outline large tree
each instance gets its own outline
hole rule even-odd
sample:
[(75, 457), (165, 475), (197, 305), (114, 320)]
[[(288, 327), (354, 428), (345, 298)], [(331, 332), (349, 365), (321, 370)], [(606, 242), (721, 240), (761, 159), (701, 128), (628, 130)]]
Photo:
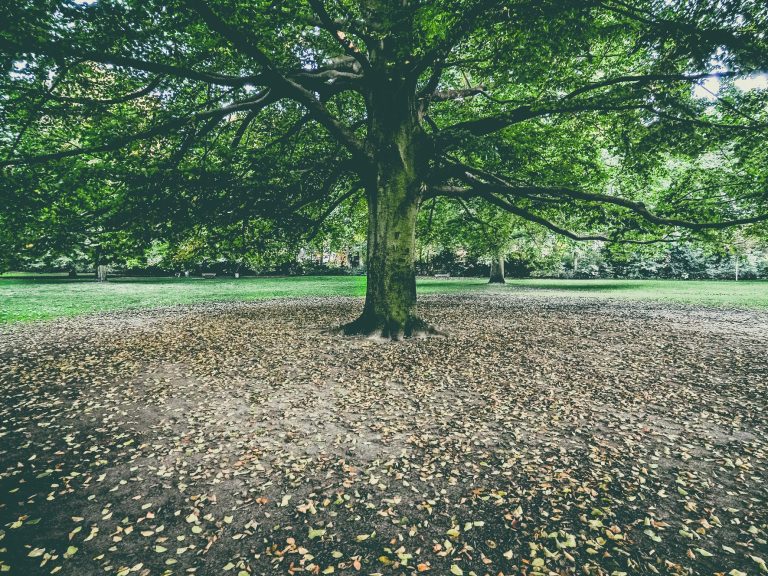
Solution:
[[(431, 329), (415, 316), (415, 229), (420, 205), (436, 196), (481, 200), (568, 237), (624, 242), (645, 242), (765, 220), (768, 204), (764, 171), (754, 169), (756, 144), (765, 139), (766, 93), (733, 89), (733, 82), (768, 68), (768, 8), (762, 2), (709, 0), (589, 0), (356, 0), (20, 0), (0, 7), (2, 66), (2, 165), (9, 179), (20, 180), (23, 173), (51, 179), (83, 158), (105, 167), (106, 178), (125, 187), (129, 205), (144, 206), (141, 217), (155, 221), (222, 217), (230, 225), (256, 209), (322, 219), (342, 203), (363, 193), (368, 205), (368, 285), (363, 316), (344, 328), (347, 333), (377, 333), (394, 338)], [(707, 173), (730, 171), (736, 178), (685, 197), (670, 177), (681, 159)]]

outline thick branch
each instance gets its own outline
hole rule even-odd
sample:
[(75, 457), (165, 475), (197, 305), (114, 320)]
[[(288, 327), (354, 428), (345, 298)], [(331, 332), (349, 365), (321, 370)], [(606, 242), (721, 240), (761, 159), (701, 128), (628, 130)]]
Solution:
[(598, 203), (615, 205), (629, 210), (639, 215), (649, 222), (656, 225), (684, 228), (696, 231), (718, 229), (724, 229), (730, 227), (756, 223), (768, 220), (768, 213), (744, 218), (739, 218), (717, 222), (696, 222), (660, 216), (650, 211), (643, 203), (604, 194), (591, 193), (564, 187), (546, 187), (510, 185), (501, 177), (485, 174), (483, 178), (492, 179), (490, 184), (472, 174), (473, 168), (455, 164), (455, 168), (460, 168), (462, 172), (455, 172), (455, 176), (469, 183), (478, 194), (491, 194), (495, 191), (500, 191), (508, 194), (520, 196), (542, 195), (557, 198), (579, 200)]
[(255, 60), (264, 70), (264, 74), (270, 86), (306, 107), (312, 116), (321, 124), (358, 159), (368, 162), (371, 156), (364, 143), (360, 140), (338, 120), (330, 114), (323, 104), (315, 98), (313, 94), (298, 83), (280, 73), (276, 66), (268, 56), (257, 46), (251, 41), (250, 37), (224, 21), (204, 2), (200, 0), (186, 0), (187, 5), (197, 12), (210, 28), (224, 38), (243, 54)]
[(481, 190), (471, 187), (444, 187), (434, 187), (428, 191), (428, 196), (434, 197), (439, 196), (445, 196), (459, 198), (479, 197), (500, 208), (517, 216), (545, 227), (558, 234), (577, 241), (602, 241), (610, 243), (639, 244), (650, 244), (662, 242), (672, 242), (676, 239), (660, 238), (648, 240), (636, 240), (598, 234), (590, 235), (581, 235), (559, 226), (544, 218), (493, 194), (489, 191)]
[(434, 102), (450, 101), (453, 100), (468, 98), (485, 92), (485, 88), (481, 86), (471, 88), (454, 90), (436, 91), (424, 98)]
[(316, 237), (320, 230), (323, 223), (328, 219), (338, 206), (361, 190), (360, 185), (354, 186), (348, 191), (336, 198), (325, 210), (316, 221), (316, 224), (306, 239), (310, 241)]
[(658, 109), (647, 102), (643, 101), (620, 103), (593, 101), (570, 105), (563, 105), (561, 100), (552, 105), (532, 106), (521, 106), (507, 112), (474, 120), (458, 123), (446, 128), (442, 132), (444, 138), (466, 133), (477, 136), (491, 134), (514, 124), (535, 118), (564, 114), (575, 114), (585, 112), (617, 112), (637, 110), (644, 110), (659, 117), (667, 120), (709, 128), (733, 130), (762, 130), (768, 125), (764, 123), (748, 125), (742, 124), (729, 124), (709, 122), (695, 118), (683, 118)]
[(463, 10), (458, 20), (445, 34), (441, 39), (420, 58), (416, 62), (409, 74), (414, 83), (422, 73), (431, 67), (438, 61), (442, 61), (457, 44), (474, 28), (479, 17), (491, 12), (496, 2), (492, 0), (476, 0), (473, 6)]
[(537, 193), (552, 194), (557, 196), (592, 202), (611, 204), (626, 208), (636, 213), (649, 222), (657, 225), (679, 227), (690, 229), (696, 231), (711, 229), (722, 229), (734, 226), (752, 224), (768, 220), (768, 214), (717, 222), (695, 222), (674, 218), (661, 217), (652, 212), (641, 202), (637, 202), (618, 197), (601, 194), (590, 193), (572, 189), (564, 188), (524, 187), (520, 189)]
[(317, 14), (322, 24), (322, 27), (331, 33), (347, 54), (356, 60), (364, 70), (369, 70), (371, 66), (368, 60), (345, 34), (340, 27), (328, 14), (321, 0), (309, 0), (310, 4)]
[(730, 72), (707, 72), (709, 73), (691, 74), (664, 74), (630, 75), (620, 76), (593, 83), (587, 84), (571, 92), (562, 98), (568, 100), (584, 93), (602, 88), (624, 83), (645, 84), (655, 82), (691, 82), (704, 79), (711, 79), (730, 78), (738, 76), (745, 75), (744, 73)]
[(45, 55), (54, 58), (74, 57), (80, 59), (103, 64), (135, 69), (162, 75), (195, 80), (212, 84), (239, 87), (251, 84), (260, 84), (261, 76), (250, 76), (240, 77), (223, 75), (200, 71), (187, 67), (156, 62), (130, 57), (89, 50), (84, 50), (60, 44), (37, 44), (23, 45), (10, 42), (6, 39), (0, 37), (0, 49), (16, 54), (28, 53)]
[(133, 142), (152, 138), (177, 129), (189, 124), (214, 118), (220, 120), (231, 114), (241, 111), (251, 110), (260, 107), (263, 101), (263, 97), (255, 100), (248, 100), (219, 109), (200, 112), (181, 118), (175, 118), (148, 129), (132, 134), (122, 136), (102, 145), (85, 148), (76, 148), (53, 153), (24, 158), (10, 159), (0, 162), (0, 167), (16, 165), (25, 165), (38, 164), (70, 157), (108, 152), (117, 150)]
[(230, 145), (231, 149), (236, 149), (239, 145), (246, 132), (248, 127), (252, 122), (258, 115), (261, 109), (256, 109), (249, 112), (247, 116), (242, 121)]
[(91, 105), (110, 105), (128, 102), (132, 100), (138, 99), (150, 93), (161, 83), (164, 78), (163, 76), (158, 76), (145, 86), (145, 87), (131, 93), (121, 96), (109, 99), (93, 99), (81, 97), (75, 97), (61, 96), (53, 94), (51, 98), (60, 102), (86, 104)]

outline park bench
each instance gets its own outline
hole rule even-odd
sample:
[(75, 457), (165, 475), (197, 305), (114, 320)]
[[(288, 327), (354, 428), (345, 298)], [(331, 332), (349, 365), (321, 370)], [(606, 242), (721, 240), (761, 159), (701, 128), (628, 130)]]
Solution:
[(211, 279), (215, 278), (216, 274), (217, 273), (202, 273), (202, 277), (205, 279)]
[(448, 279), (450, 278), (450, 274), (435, 274), (434, 277), (436, 279)]

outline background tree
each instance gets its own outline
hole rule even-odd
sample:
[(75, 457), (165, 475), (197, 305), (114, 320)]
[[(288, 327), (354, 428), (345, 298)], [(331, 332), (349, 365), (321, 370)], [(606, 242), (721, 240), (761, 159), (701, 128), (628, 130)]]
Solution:
[(476, 199), (464, 200), (460, 198), (455, 200), (443, 199), (436, 199), (422, 211), (420, 222), (420, 243), (431, 245), (433, 251), (466, 252), (469, 259), (486, 261), (489, 265), (489, 283), (505, 283), (505, 262), (511, 253), (519, 260), (531, 258), (546, 234), (544, 229), (485, 202), (480, 202)]

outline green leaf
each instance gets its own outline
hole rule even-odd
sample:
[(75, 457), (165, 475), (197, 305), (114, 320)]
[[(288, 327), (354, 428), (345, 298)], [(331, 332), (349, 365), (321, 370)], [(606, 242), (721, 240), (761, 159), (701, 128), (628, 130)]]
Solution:
[(326, 529), (316, 529), (310, 528), (309, 531), (308, 535), (309, 539), (313, 539), (321, 537), (326, 534)]

